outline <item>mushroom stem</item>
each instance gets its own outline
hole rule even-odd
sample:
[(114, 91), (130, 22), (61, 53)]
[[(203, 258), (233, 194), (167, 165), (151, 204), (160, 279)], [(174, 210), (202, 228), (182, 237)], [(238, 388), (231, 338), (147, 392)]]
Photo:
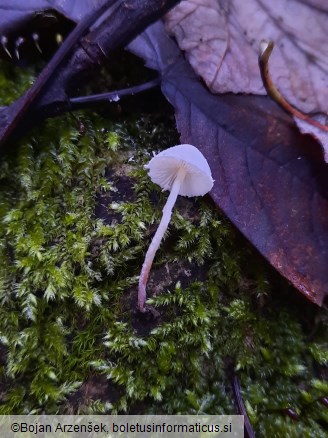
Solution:
[(160, 223), (149, 247), (147, 251), (140, 275), (139, 279), (138, 300), (138, 307), (141, 312), (145, 312), (146, 290), (146, 286), (148, 279), (150, 270), (156, 253), (160, 245), (162, 239), (168, 227), (169, 221), (170, 223), (173, 208), (180, 190), (180, 187), (186, 175), (186, 171), (183, 165), (179, 170), (176, 176), (171, 189), (170, 194), (163, 209), (163, 214)]

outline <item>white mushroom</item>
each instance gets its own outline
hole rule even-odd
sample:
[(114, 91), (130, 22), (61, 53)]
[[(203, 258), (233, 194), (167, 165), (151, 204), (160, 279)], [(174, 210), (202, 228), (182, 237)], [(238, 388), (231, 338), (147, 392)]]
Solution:
[(187, 144), (182, 144), (165, 150), (153, 157), (145, 168), (149, 170), (149, 175), (152, 181), (160, 186), (165, 190), (169, 190), (170, 194), (164, 207), (161, 221), (146, 254), (139, 279), (138, 300), (138, 306), (141, 312), (145, 312), (146, 290), (146, 286), (152, 262), (170, 221), (173, 207), (176, 201), (178, 195), (190, 197), (197, 196), (202, 196), (209, 192), (213, 186), (213, 181), (210, 168), (207, 161), (201, 152), (194, 146)]

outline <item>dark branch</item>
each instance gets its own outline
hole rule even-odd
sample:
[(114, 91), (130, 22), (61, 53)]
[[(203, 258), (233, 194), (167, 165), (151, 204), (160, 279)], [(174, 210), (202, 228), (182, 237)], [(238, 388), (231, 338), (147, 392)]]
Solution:
[(119, 90), (106, 93), (99, 94), (87, 96), (77, 97), (69, 99), (70, 109), (72, 110), (76, 110), (89, 107), (91, 105), (102, 103), (117, 102), (121, 97), (125, 96), (138, 94), (153, 88), (160, 84), (160, 80), (161, 79), (157, 78), (150, 81), (140, 85)]
[(240, 385), (238, 377), (235, 374), (233, 377), (233, 388), (238, 407), (240, 415), (244, 415), (244, 425), (248, 438), (255, 438), (255, 434), (252, 427), (249, 419), (247, 413), (242, 397), (241, 392)]

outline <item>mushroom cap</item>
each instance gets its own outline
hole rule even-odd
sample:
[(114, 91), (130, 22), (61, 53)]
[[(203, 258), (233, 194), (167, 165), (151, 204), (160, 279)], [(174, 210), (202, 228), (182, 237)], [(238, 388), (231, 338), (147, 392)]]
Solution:
[(149, 176), (153, 182), (157, 184), (165, 190), (171, 190), (173, 183), (178, 172), (181, 167), (185, 167), (186, 173), (183, 181), (180, 186), (179, 195), (189, 197), (198, 196), (202, 196), (209, 192), (213, 186), (213, 181), (210, 168), (206, 159), (200, 151), (194, 146), (187, 144), (182, 144), (167, 149), (161, 152), (152, 158), (145, 168), (149, 170)]

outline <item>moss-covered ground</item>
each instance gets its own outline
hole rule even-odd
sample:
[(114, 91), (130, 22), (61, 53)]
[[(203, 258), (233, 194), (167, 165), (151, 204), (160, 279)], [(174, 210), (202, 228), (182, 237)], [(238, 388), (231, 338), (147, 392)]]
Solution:
[[(165, 241), (156, 257), (148, 287), (151, 303), (159, 312), (159, 318), (144, 317), (136, 312), (137, 281), (144, 255), (161, 216), (161, 210), (167, 195), (149, 181), (143, 166), (155, 152), (178, 143), (173, 117), (166, 109), (112, 118), (103, 114), (83, 113), (62, 116), (42, 123), (22, 140), (11, 154), (0, 158), (0, 414), (37, 413), (206, 413), (213, 414), (238, 413), (232, 382), (234, 376), (239, 379), (243, 399), (253, 427), (259, 437), (327, 437), (328, 412), (327, 405), (327, 311), (314, 306), (276, 276), (261, 258), (229, 223), (207, 197), (195, 200), (183, 198), (178, 200)], [(1, 105), (7, 104), (19, 95), (32, 79), (32, 74), (2, 65), (0, 76)]]

